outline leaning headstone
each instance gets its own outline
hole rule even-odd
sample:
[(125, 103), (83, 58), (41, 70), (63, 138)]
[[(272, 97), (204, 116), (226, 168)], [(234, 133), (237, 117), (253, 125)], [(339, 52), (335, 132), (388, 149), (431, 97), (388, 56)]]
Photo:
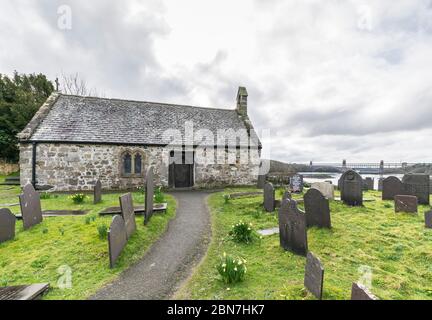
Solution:
[(324, 196), (330, 200), (333, 200), (334, 198), (334, 187), (331, 183), (325, 182), (314, 182), (313, 184), (312, 182), (311, 188), (313, 188), (319, 190)]
[(26, 230), (37, 224), (41, 223), (43, 219), (42, 214), (40, 198), (39, 193), (35, 191), (35, 190), (31, 184), (27, 184), (23, 189), (23, 194), (19, 195), (19, 199), (21, 210), (23, 222), (24, 230)]
[(432, 228), (432, 210), (425, 212), (425, 227), (428, 228)]
[(346, 204), (352, 206), (362, 206), (363, 202), (362, 178), (358, 173), (352, 170), (347, 170), (341, 177), (341, 200)]
[(301, 193), (303, 190), (303, 176), (299, 174), (294, 174), (290, 179), (290, 187), (292, 192), (297, 193)]
[(371, 293), (369, 291), (366, 287), (358, 283), (353, 283), (352, 286), (351, 296), (351, 300), (378, 300), (378, 298), (376, 297)]
[(260, 174), (259, 176), (258, 174), (257, 188), (259, 189), (263, 189), (266, 182), (266, 175), (264, 175)]
[(135, 214), (134, 210), (132, 197), (131, 193), (127, 193), (119, 198), (120, 202), (121, 211), (121, 215), (124, 221), (126, 228), (127, 239), (129, 239), (135, 231), (136, 229)]
[(150, 220), (153, 213), (154, 183), (154, 173), (153, 168), (151, 165), (147, 171), (146, 177), (145, 198), (145, 206), (146, 210), (145, 213), (144, 224), (147, 225)]
[(272, 183), (268, 182), (267, 182), (264, 187), (264, 209), (268, 212), (273, 212), (275, 209), (275, 190)]
[(102, 185), (100, 181), (101, 180), (97, 180), (97, 181), (94, 187), (94, 204), (101, 202), (102, 198)]
[(408, 195), (396, 195), (394, 201), (395, 199), (395, 212), (416, 213), (417, 213), (417, 209), (418, 201), (417, 197)]
[(306, 217), (304, 213), (297, 208), (297, 204), (295, 200), (287, 199), (283, 201), (279, 211), (279, 223), (280, 245), (286, 250), (288, 250), (300, 255), (306, 256), (308, 251), (307, 236)]
[(312, 293), (317, 299), (321, 300), (323, 291), (324, 269), (319, 259), (310, 252), (308, 252), (306, 262), (304, 281), (304, 285), (308, 291)]
[(394, 200), (394, 197), (397, 195), (403, 194), (403, 185), (401, 181), (396, 177), (392, 176), (385, 178), (382, 183), (382, 200)]
[(425, 204), (429, 205), (430, 189), (430, 180), (429, 175), (423, 174), (408, 174), (403, 177), (402, 181), (403, 185), (403, 194), (415, 196), (418, 198), (418, 204)]
[(16, 219), (15, 215), (13, 215), (9, 209), (0, 209), (0, 243), (10, 240), (12, 240), (15, 236), (15, 229)]
[(112, 269), (115, 265), (116, 260), (117, 260), (126, 244), (128, 238), (124, 219), (119, 215), (113, 217), (108, 233), (109, 255), (110, 262), (110, 266)]
[(318, 189), (310, 188), (304, 196), (304, 205), (306, 217), (307, 225), (309, 227), (315, 226), (321, 228), (331, 228), (331, 222), (330, 213), (329, 200), (323, 196), (323, 195)]

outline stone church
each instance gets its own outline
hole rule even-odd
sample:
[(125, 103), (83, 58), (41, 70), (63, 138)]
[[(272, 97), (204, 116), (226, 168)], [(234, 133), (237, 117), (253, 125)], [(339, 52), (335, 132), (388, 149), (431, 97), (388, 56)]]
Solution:
[(143, 186), (146, 171), (149, 166), (153, 166), (158, 185), (173, 188), (197, 188), (220, 187), (228, 185), (251, 185), (256, 183), (260, 164), (261, 143), (248, 117), (246, 88), (239, 87), (236, 107), (231, 109), (221, 109), (159, 103), (67, 95), (55, 92), (48, 98), (22, 132), (18, 134), (20, 145), (20, 176), (22, 186), (30, 182), (40, 190), (67, 191), (91, 190), (98, 178), (106, 190), (125, 190)]

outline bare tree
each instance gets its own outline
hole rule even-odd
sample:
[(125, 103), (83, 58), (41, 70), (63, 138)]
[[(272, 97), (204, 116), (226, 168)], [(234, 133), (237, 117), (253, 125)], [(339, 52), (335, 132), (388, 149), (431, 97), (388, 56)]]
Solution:
[(88, 88), (87, 82), (77, 73), (73, 74), (66, 74), (62, 72), (60, 81), (61, 91), (66, 94), (85, 96), (103, 97), (105, 95), (100, 93), (94, 88)]

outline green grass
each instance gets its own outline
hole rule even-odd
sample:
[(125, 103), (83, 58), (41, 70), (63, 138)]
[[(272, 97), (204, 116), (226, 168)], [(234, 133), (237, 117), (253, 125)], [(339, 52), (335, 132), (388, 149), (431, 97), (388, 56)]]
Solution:
[[(424, 213), (429, 207), (419, 205), (419, 215), (395, 214), (392, 201), (381, 201), (379, 192), (365, 192), (365, 197), (377, 199), (372, 202), (365, 202), (364, 207), (349, 207), (331, 200), (331, 215), (333, 228), (331, 230), (312, 228), (308, 230), (308, 238), (309, 250), (320, 258), (325, 268), (324, 291), (323, 299), (349, 299), (352, 282), (360, 280), (360, 266), (369, 266), (372, 270), (372, 292), (381, 299), (432, 299), (432, 230), (424, 227)], [(231, 191), (226, 189), (223, 193), (215, 193), (208, 199), (211, 210), (213, 239), (206, 257), (190, 279), (177, 295), (178, 298), (187, 299), (314, 299), (312, 295), (305, 290), (303, 285), (305, 258), (285, 251), (279, 246), (279, 235), (268, 236), (251, 244), (238, 244), (231, 240), (228, 234), (233, 224), (241, 220), (254, 223), (255, 230), (278, 226), (277, 213), (269, 214), (262, 210), (262, 197), (247, 198), (230, 200), (228, 204), (224, 204), (223, 194)], [(223, 252), (246, 259), (248, 270), (244, 282), (233, 285), (224, 284), (217, 272), (216, 267)], [(302, 198), (300, 194), (293, 198)]]
[[(176, 202), (173, 197), (167, 195), (168, 209), (166, 214), (156, 214), (147, 226), (143, 226), (143, 217), (136, 217), (138, 231), (132, 236), (118, 261), (117, 266), (113, 269), (109, 268), (108, 246), (107, 239), (99, 239), (98, 226), (102, 224), (109, 226), (113, 216), (100, 217), (96, 214), (106, 207), (119, 206), (119, 193), (103, 194), (103, 202), (94, 206), (90, 195), (83, 204), (75, 205), (68, 195), (53, 195), (48, 199), (41, 200), (43, 210), (58, 210), (62, 209), (79, 210), (90, 210), (86, 216), (63, 217), (54, 217), (44, 218), (43, 222), (27, 231), (23, 230), (22, 221), (17, 221), (16, 236), (14, 240), (0, 244), (0, 286), (50, 282), (51, 289), (45, 299), (84, 299), (115, 278), (130, 265), (140, 259), (166, 229), (168, 223), (175, 215)], [(72, 289), (60, 289), (57, 283), (61, 276), (58, 272), (58, 268), (64, 265), (69, 266), (72, 270)], [(18, 203), (19, 188), (8, 189), (0, 185), (0, 203)], [(133, 193), (134, 204), (144, 204), (144, 196), (140, 193)], [(10, 208), (15, 214), (20, 211), (19, 206)], [(96, 217), (94, 221), (87, 217)]]

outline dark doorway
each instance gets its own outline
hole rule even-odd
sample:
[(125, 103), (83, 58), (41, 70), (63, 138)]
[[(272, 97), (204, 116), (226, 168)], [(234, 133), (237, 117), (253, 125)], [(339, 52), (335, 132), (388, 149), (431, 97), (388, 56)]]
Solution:
[(169, 169), (169, 183), (171, 187), (178, 188), (188, 188), (193, 187), (193, 183), (194, 179), (193, 177), (194, 161), (193, 152), (188, 152), (182, 151), (180, 157), (180, 154), (174, 156), (174, 152), (170, 153), (171, 163)]

